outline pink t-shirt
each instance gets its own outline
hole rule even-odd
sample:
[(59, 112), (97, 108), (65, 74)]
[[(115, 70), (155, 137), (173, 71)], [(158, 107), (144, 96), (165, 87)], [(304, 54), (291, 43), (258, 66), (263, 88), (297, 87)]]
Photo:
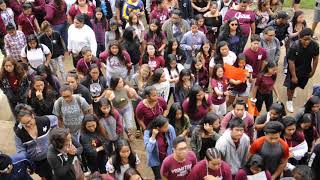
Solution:
[(240, 27), (243, 35), (248, 36), (249, 36), (251, 27), (251, 24), (255, 22), (255, 13), (252, 11), (240, 11), (232, 9), (229, 9), (226, 14), (224, 18), (224, 21), (228, 21), (230, 19), (234, 17), (237, 18), (240, 24)]
[(155, 9), (151, 12), (150, 18), (150, 22), (152, 19), (156, 19), (159, 20), (161, 25), (169, 18), (169, 14), (168, 9), (165, 8), (161, 10), (158, 10), (157, 8)]
[(220, 177), (220, 179), (227, 180), (232, 180), (231, 168), (230, 167), (227, 163), (221, 160), (221, 165), (219, 169), (217, 170), (213, 170), (209, 168), (208, 168), (206, 160), (201, 160), (203, 161), (198, 162), (193, 168), (187, 179), (190, 180), (203, 180), (205, 176), (210, 175), (217, 177)]
[[(220, 79), (212, 79), (211, 81), (211, 85), (212, 89), (217, 88), (222, 92), (226, 92), (229, 84), (229, 82), (228, 78), (224, 77)], [(212, 104), (217, 105), (219, 105), (225, 102), (226, 98), (226, 96), (222, 95), (224, 96), (218, 96), (213, 89), (212, 96)]]
[(206, 116), (207, 112), (208, 114), (209, 109), (212, 104), (212, 99), (211, 95), (208, 95), (207, 102), (207, 107), (202, 106), (204, 105), (198, 106), (198, 107), (196, 112), (192, 113), (190, 112), (189, 107), (189, 99), (185, 99), (182, 105), (184, 111), (189, 117), (191, 121), (191, 123), (195, 124), (199, 124), (201, 119)]
[(173, 154), (172, 154), (165, 158), (162, 164), (161, 169), (161, 175), (166, 177), (167, 179), (172, 180), (170, 179), (179, 180), (185, 180), (191, 171), (192, 167), (196, 164), (197, 160), (195, 155), (193, 151), (189, 151), (187, 154), (186, 158), (183, 162), (179, 162), (174, 159)]
[(253, 71), (252, 74), (253, 78), (256, 78), (258, 74), (260, 71), (261, 67), (263, 63), (267, 58), (267, 53), (265, 49), (260, 47), (259, 48), (257, 52), (252, 51), (251, 48), (246, 49), (244, 52), (244, 53), (246, 57), (246, 63), (252, 66)]
[(139, 119), (143, 119), (145, 126), (149, 126), (148, 125), (153, 119), (159, 115), (162, 115), (164, 111), (165, 111), (167, 107), (167, 103), (166, 102), (163, 98), (159, 97), (158, 96), (158, 101), (157, 105), (153, 108), (152, 109), (146, 106), (145, 105), (142, 100), (140, 102), (136, 108), (136, 117)]

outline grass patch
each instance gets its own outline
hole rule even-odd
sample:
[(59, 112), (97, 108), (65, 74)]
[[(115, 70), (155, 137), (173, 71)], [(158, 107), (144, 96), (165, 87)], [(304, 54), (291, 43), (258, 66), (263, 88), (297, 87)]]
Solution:
[[(302, 9), (314, 9), (315, 4), (315, 0), (301, 0), (300, 5)], [(284, 2), (284, 6), (287, 7), (291, 7), (292, 1), (293, 0), (285, 0)]]

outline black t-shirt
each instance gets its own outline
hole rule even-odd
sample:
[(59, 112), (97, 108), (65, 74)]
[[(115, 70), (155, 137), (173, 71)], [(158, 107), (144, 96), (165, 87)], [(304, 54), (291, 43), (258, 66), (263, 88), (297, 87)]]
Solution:
[(296, 70), (297, 77), (308, 77), (312, 69), (311, 68), (313, 57), (318, 56), (319, 54), (319, 47), (318, 43), (312, 40), (307, 48), (304, 48), (300, 42), (300, 40), (298, 40), (294, 42), (294, 43), (290, 48), (287, 56), (289, 61), (294, 61), (295, 66)]
[(315, 146), (308, 163), (308, 166), (311, 167), (314, 174), (314, 179), (320, 179), (320, 165), (319, 167), (320, 161), (320, 144), (319, 144)]
[(92, 104), (92, 100), (90, 92), (84, 85), (80, 84), (79, 84), (76, 90), (74, 90), (74, 94), (79, 94), (86, 100), (88, 104)]

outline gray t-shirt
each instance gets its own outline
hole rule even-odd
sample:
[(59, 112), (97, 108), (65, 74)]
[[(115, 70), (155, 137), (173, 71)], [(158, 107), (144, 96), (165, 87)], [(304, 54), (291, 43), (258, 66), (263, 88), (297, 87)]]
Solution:
[(84, 116), (84, 112), (86, 112), (89, 110), (89, 106), (85, 99), (82, 97), (78, 95), (73, 95), (73, 100), (69, 103), (64, 100), (62, 96), (54, 103), (53, 114), (59, 117), (62, 117), (64, 124), (65, 127), (70, 129), (70, 131), (72, 134), (76, 133), (80, 130), (82, 121)]

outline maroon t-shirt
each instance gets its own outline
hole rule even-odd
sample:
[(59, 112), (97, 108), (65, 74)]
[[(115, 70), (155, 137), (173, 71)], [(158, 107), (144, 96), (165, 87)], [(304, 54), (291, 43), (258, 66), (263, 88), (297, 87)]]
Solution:
[(151, 13), (150, 18), (150, 22), (152, 19), (156, 19), (159, 20), (161, 25), (169, 18), (169, 14), (168, 9), (164, 8), (162, 10), (158, 10), (158, 8), (154, 9)]
[(141, 65), (142, 64), (148, 64), (148, 65), (150, 68), (152, 72), (161, 67), (164, 67), (165, 65), (165, 61), (163, 57), (164, 56), (156, 56), (153, 58), (149, 58), (149, 61), (147, 62), (142, 62), (142, 59), (139, 64)]
[(87, 62), (83, 59), (85, 58), (81, 58), (77, 63), (76, 67), (78, 72), (80, 72), (84, 74), (85, 76), (89, 74), (89, 72), (91, 64), (97, 64), (99, 68), (101, 68), (101, 64), (99, 60), (97, 58), (93, 58), (90, 62)]
[(257, 78), (256, 77), (260, 71), (261, 67), (263, 63), (267, 58), (267, 53), (265, 49), (260, 47), (259, 48), (257, 52), (252, 51), (251, 48), (246, 49), (244, 52), (247, 61), (245, 62), (250, 65), (251, 65), (253, 69), (253, 74), (252, 72), (253, 78)]
[(191, 113), (189, 109), (189, 99), (185, 99), (182, 105), (184, 112), (187, 113), (187, 114), (191, 120), (191, 123), (195, 123), (198, 124), (203, 117), (208, 113), (209, 109), (212, 104), (212, 99), (211, 95), (208, 95), (207, 102), (208, 106), (206, 107), (205, 107), (202, 105), (198, 106), (198, 108), (196, 112), (195, 113)]
[(25, 35), (26, 37), (32, 34), (36, 31), (36, 27), (34, 23), (35, 17), (36, 16), (32, 15), (28, 16), (23, 13), (21, 13), (18, 18), (18, 26), (19, 24), (22, 28), (22, 31)]
[(273, 87), (275, 83), (275, 79), (274, 81), (273, 76), (259, 75), (257, 78), (255, 85), (256, 87), (257, 85), (258, 91), (259, 93), (264, 94), (269, 94), (273, 91)]
[(226, 180), (232, 180), (232, 175), (230, 166), (225, 162), (221, 160), (221, 165), (219, 169), (217, 170), (213, 170), (209, 168), (208, 169), (207, 160), (203, 160), (199, 162), (198, 162), (193, 168), (187, 179), (190, 180), (203, 180), (205, 176), (210, 175), (217, 177), (221, 177), (221, 179)]
[(9, 85), (10, 83), (11, 89), (15, 92), (16, 92), (19, 86), (19, 81), (17, 77), (18, 76), (13, 75), (13, 76), (8, 75)]
[(232, 9), (229, 9), (226, 14), (224, 18), (224, 20), (225, 22), (234, 17), (237, 19), (238, 19), (242, 33), (243, 35), (248, 36), (249, 36), (251, 27), (251, 24), (255, 22), (255, 15), (254, 11), (240, 11)]
[(158, 96), (158, 101), (155, 107), (151, 108), (147, 107), (143, 102), (144, 101), (140, 101), (137, 107), (136, 108), (136, 117), (139, 119), (143, 119), (145, 126), (149, 126), (148, 125), (153, 119), (159, 115), (162, 115), (163, 113), (167, 108), (167, 104), (165, 100), (163, 98), (159, 97)]
[(298, 132), (296, 131), (293, 135), (291, 139), (289, 139), (283, 138), (286, 143), (288, 144), (289, 148), (292, 147), (294, 147), (300, 144), (305, 140), (304, 135), (302, 132)]
[(212, 95), (212, 104), (217, 105), (219, 105), (225, 102), (226, 98), (226, 96), (222, 95), (224, 96), (219, 96), (215, 93), (214, 88), (218, 88), (220, 92), (226, 92), (229, 84), (229, 82), (228, 78), (224, 77), (220, 79), (214, 79), (214, 77), (211, 81), (211, 86), (213, 90)]
[(193, 151), (189, 151), (187, 154), (186, 158), (183, 162), (179, 162), (174, 159), (173, 154), (172, 154), (165, 158), (162, 164), (161, 169), (161, 175), (165, 177), (170, 180), (172, 179), (177, 180), (185, 180), (191, 171), (192, 167), (196, 164), (197, 160), (197, 159)]
[(165, 134), (163, 133), (159, 133), (156, 138), (156, 140), (158, 145), (159, 159), (161, 163), (165, 158), (167, 155), (167, 151), (168, 145), (165, 138)]

